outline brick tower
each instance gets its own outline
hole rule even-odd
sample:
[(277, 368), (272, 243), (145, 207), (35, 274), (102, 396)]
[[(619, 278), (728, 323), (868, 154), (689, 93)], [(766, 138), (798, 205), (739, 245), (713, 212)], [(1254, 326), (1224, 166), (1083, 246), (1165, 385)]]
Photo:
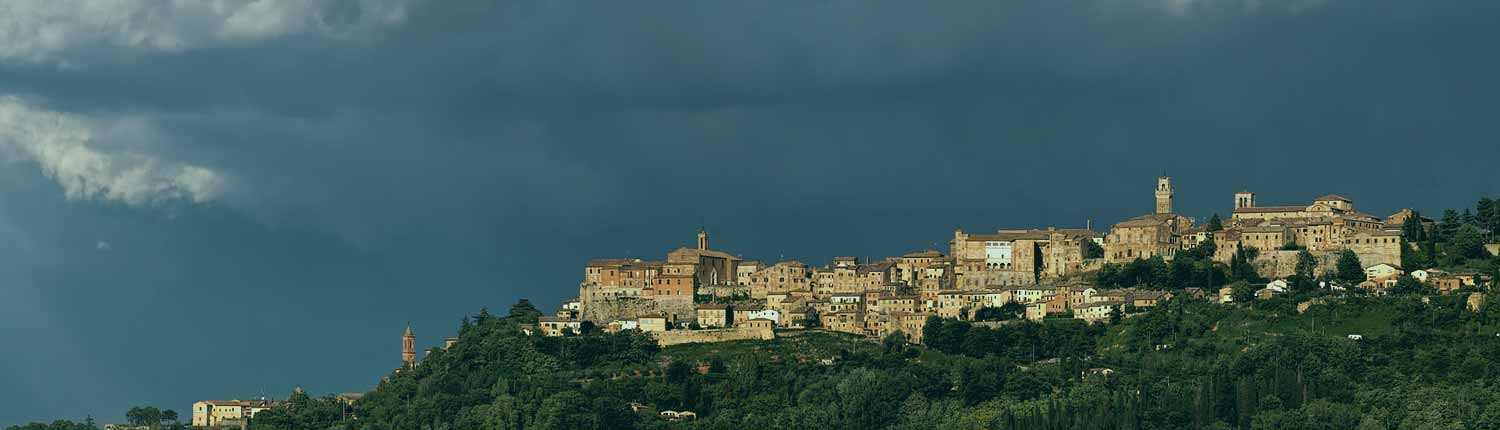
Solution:
[(403, 368), (415, 368), (416, 362), (415, 337), (411, 328), (408, 325), (402, 337), (402, 358)]

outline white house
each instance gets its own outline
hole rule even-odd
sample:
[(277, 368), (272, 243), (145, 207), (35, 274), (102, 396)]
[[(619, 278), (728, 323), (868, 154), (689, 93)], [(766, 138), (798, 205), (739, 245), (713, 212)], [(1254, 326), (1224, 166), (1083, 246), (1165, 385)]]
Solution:
[(1265, 288), (1270, 289), (1278, 293), (1285, 293), (1289, 288), (1289, 284), (1283, 279), (1278, 279), (1268, 283)]
[(1387, 263), (1381, 263), (1365, 268), (1365, 272), (1368, 281), (1392, 275), (1399, 275), (1404, 273), (1400, 267)]
[(775, 325), (780, 325), (781, 315), (780, 311), (769, 309), (762, 309), (758, 310), (753, 310), (748, 313), (747, 320), (760, 319), (767, 319), (777, 324)]

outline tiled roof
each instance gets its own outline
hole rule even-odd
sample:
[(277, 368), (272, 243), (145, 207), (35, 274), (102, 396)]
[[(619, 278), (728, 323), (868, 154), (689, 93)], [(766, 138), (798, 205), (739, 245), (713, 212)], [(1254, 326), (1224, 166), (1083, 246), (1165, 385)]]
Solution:
[(1334, 194), (1329, 194), (1317, 198), (1313, 201), (1339, 201), (1352, 203), (1353, 201), (1347, 198), (1340, 195)]
[(622, 265), (637, 261), (633, 259), (623, 258), (602, 258), (600, 259), (592, 259), (587, 263), (587, 267), (608, 267)]
[(1176, 214), (1151, 214), (1137, 217), (1115, 224), (1115, 227), (1144, 227), (1160, 225), (1168, 221), (1181, 216)]
[(923, 251), (913, 252), (902, 255), (903, 258), (940, 258), (944, 256), (944, 254), (935, 250), (930, 249)]
[(1286, 212), (1302, 212), (1306, 211), (1306, 206), (1260, 206), (1256, 207), (1249, 207), (1237, 208), (1232, 212), (1239, 213), (1263, 213)]

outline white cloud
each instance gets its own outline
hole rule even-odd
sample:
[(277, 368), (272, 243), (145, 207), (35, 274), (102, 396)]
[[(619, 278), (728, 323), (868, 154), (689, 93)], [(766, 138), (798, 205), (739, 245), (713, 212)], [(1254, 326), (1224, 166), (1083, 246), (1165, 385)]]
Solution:
[(108, 242), (103, 241), (99, 241), (96, 245), (96, 250), (103, 251), (107, 251), (112, 249), (112, 245)]
[(143, 205), (182, 199), (201, 204), (216, 200), (222, 195), (226, 181), (222, 174), (208, 168), (162, 159), (143, 150), (154, 134), (149, 125), (139, 120), (126, 118), (110, 122), (36, 108), (16, 97), (0, 97), (0, 154), (12, 161), (27, 161), (35, 163), (45, 175), (59, 184), (69, 199), (97, 199), (123, 202), (130, 205)]
[(405, 20), (407, 0), (360, 0), (337, 2), (330, 0), (7, 0), (0, 3), (0, 60), (35, 62), (59, 61), (66, 64), (67, 51), (94, 48), (120, 48), (150, 51), (180, 51), (218, 42), (253, 41), (309, 32), (338, 37), (365, 29), (397, 24)]

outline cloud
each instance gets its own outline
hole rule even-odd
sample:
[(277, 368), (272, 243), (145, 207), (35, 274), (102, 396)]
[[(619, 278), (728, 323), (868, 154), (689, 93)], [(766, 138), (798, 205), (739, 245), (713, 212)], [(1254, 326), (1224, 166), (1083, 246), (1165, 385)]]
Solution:
[(164, 159), (146, 152), (156, 132), (142, 120), (126, 118), (110, 122), (37, 108), (16, 97), (0, 97), (0, 154), (12, 161), (34, 162), (46, 176), (59, 184), (69, 199), (95, 199), (121, 202), (136, 206), (182, 199), (201, 204), (213, 201), (222, 195), (226, 181), (223, 175), (209, 168)]
[(160, 52), (172, 52), (193, 49), (210, 43), (254, 41), (306, 32), (342, 38), (366, 29), (401, 23), (406, 13), (406, 0), (214, 0), (210, 1), (64, 0), (11, 0), (0, 3), (0, 60), (75, 63), (67, 59), (69, 51), (101, 47)]
[(112, 249), (112, 245), (108, 242), (103, 241), (99, 241), (96, 245), (95, 249), (99, 251), (108, 251)]

